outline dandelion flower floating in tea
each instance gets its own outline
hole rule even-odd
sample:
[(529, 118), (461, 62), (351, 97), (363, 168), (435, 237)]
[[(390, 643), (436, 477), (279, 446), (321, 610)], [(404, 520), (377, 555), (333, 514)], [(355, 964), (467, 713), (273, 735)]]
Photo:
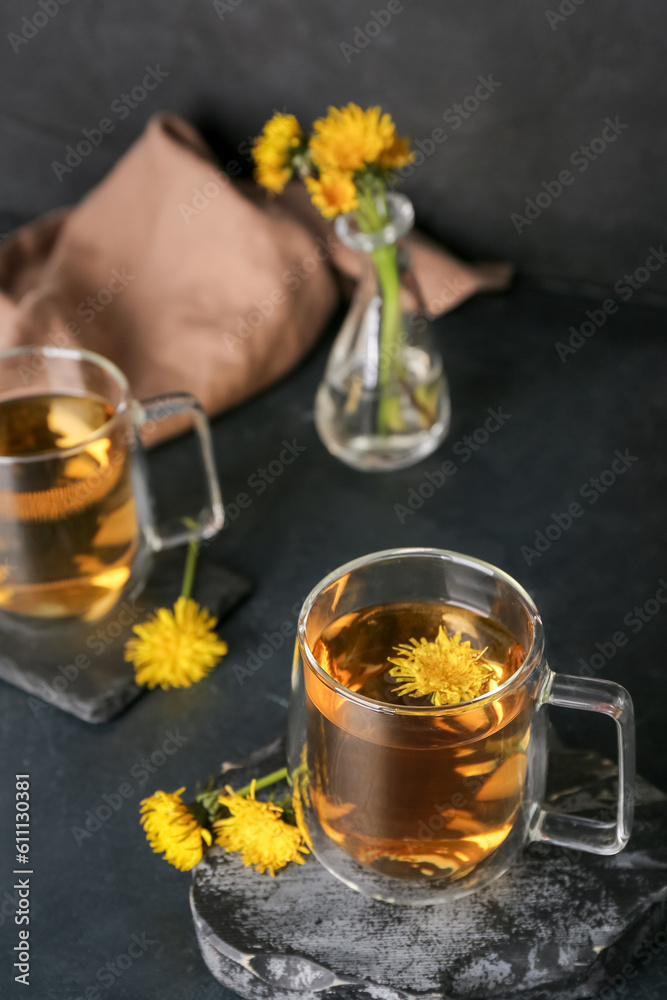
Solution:
[(203, 843), (211, 846), (212, 838), (210, 831), (200, 823), (195, 813), (196, 808), (195, 804), (189, 805), (183, 802), (181, 796), (185, 789), (184, 787), (172, 793), (158, 791), (141, 802), (141, 821), (149, 843), (154, 852), (158, 854), (163, 853), (164, 859), (181, 871), (188, 871), (201, 861), (203, 854)]
[(228, 808), (232, 816), (217, 821), (213, 824), (216, 835), (216, 842), (227, 851), (240, 851), (245, 867), (252, 866), (261, 873), (268, 871), (271, 875), (290, 862), (305, 863), (302, 854), (310, 852), (300, 829), (284, 821), (282, 807), (273, 802), (260, 802), (255, 799), (255, 783), (253, 780), (248, 797), (240, 795), (228, 787), (226, 795), (220, 795), (219, 802)]
[(473, 649), (469, 641), (461, 641), (461, 634), (457, 632), (451, 638), (441, 624), (435, 641), (413, 638), (395, 648), (398, 655), (388, 659), (394, 665), (388, 673), (402, 682), (394, 691), (400, 696), (408, 695), (414, 698), (430, 696), (434, 705), (448, 705), (470, 700), (480, 694), (494, 671), (480, 659), (486, 650), (478, 651)]

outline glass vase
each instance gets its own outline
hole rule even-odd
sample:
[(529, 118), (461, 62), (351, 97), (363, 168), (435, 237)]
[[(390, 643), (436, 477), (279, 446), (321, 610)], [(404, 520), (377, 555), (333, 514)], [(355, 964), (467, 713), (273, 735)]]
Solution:
[(413, 465), (432, 453), (446, 437), (450, 420), (450, 398), (441, 355), (434, 346), (429, 319), (409, 264), (409, 254), (402, 240), (415, 222), (412, 204), (404, 195), (386, 194), (386, 226), (375, 233), (362, 231), (353, 212), (336, 219), (336, 233), (345, 245), (359, 253), (361, 265), (359, 282), (347, 315), (334, 344), (315, 400), (315, 421), (320, 438), (332, 455), (361, 471), (388, 471)]

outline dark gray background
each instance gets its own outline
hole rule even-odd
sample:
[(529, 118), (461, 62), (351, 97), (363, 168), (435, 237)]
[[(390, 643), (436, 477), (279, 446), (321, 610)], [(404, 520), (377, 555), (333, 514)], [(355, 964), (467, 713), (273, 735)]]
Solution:
[[(39, 9), (36, 0), (4, 0), (0, 14), (0, 94), (2, 101), (2, 170), (0, 208), (12, 222), (78, 199), (107, 172), (157, 109), (171, 109), (212, 130), (224, 163), (232, 156), (247, 164), (237, 145), (258, 129), (274, 106), (295, 112), (307, 124), (331, 103), (381, 103), (394, 114), (401, 130), (422, 141), (441, 125), (449, 135), (404, 186), (416, 203), (420, 224), (467, 256), (511, 259), (530, 274), (610, 286), (645, 261), (649, 248), (663, 238), (667, 204), (663, 159), (667, 138), (664, 104), (667, 10), (658, 0), (548, 0), (473, 0), (405, 0), (401, 11), (348, 62), (341, 48), (387, 1), (227, 0), (219, 13), (210, 0), (98, 0), (91, 4), (71, 0), (15, 52), (8, 37)], [(599, 135), (606, 117), (617, 118), (628, 127), (561, 195), (519, 235), (509, 217), (567, 167), (572, 153)], [(117, 128), (60, 182), (51, 167), (109, 112), (112, 102), (141, 82), (146, 66), (158, 65), (170, 75), (122, 121), (111, 113)], [(474, 92), (479, 77), (490, 75), (502, 85), (455, 131), (441, 120), (445, 111)], [(643, 291), (650, 294), (667, 291), (667, 268), (654, 275)], [(550, 25), (547, 13), (564, 5), (573, 12)]]

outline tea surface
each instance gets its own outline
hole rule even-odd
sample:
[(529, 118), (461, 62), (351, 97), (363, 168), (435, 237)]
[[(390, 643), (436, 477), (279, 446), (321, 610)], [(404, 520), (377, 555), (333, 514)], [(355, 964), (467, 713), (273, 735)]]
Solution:
[(349, 689), (379, 702), (420, 706), (433, 704), (429, 696), (415, 697), (396, 693), (401, 681), (390, 674), (391, 659), (397, 657), (397, 646), (408, 644), (412, 638), (435, 640), (440, 624), (451, 635), (460, 634), (462, 642), (469, 641), (473, 649), (479, 651), (481, 661), (490, 668), (489, 679), (479, 693), (485, 693), (498, 687), (517, 669), (523, 656), (523, 650), (512, 635), (492, 620), (467, 609), (448, 604), (404, 603), (371, 607), (338, 618), (326, 628), (315, 645), (313, 652), (317, 660), (332, 677)]
[(79, 396), (63, 394), (44, 394), (0, 401), (0, 456), (23, 457), (53, 450), (63, 450), (78, 444), (105, 424), (113, 415), (113, 409), (106, 401), (90, 396)]

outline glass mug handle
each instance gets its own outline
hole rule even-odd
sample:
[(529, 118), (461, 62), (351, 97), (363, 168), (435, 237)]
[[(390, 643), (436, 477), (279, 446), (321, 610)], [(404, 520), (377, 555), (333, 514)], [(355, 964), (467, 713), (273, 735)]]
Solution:
[(208, 505), (199, 513), (198, 520), (191, 526), (185, 526), (182, 520), (176, 525), (150, 530), (149, 541), (154, 551), (169, 549), (186, 543), (192, 540), (212, 538), (222, 527), (224, 522), (224, 512), (213, 452), (208, 420), (200, 403), (192, 394), (185, 392), (174, 392), (133, 402), (134, 422), (138, 429), (171, 417), (187, 414), (192, 415), (195, 432), (198, 436), (208, 495)]
[(618, 798), (616, 818), (612, 821), (603, 821), (564, 813), (540, 812), (533, 839), (602, 855), (616, 854), (624, 848), (630, 836), (634, 812), (635, 756), (635, 734), (633, 705), (629, 693), (617, 683), (600, 679), (586, 679), (551, 672), (542, 702), (556, 706), (592, 711), (609, 716), (616, 722), (618, 741)]

